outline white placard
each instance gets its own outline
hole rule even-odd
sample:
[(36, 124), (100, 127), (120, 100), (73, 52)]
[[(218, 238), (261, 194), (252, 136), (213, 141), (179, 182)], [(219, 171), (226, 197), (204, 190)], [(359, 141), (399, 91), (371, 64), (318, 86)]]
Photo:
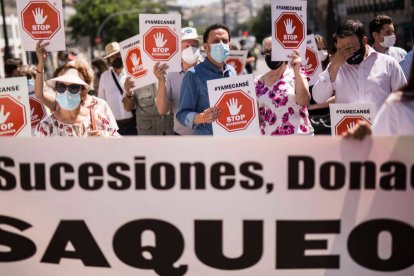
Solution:
[(230, 51), (229, 55), (225, 61), (225, 63), (230, 65), (236, 69), (237, 75), (241, 75), (244, 73), (248, 51), (246, 50), (230, 50)]
[(152, 63), (147, 56), (143, 54), (142, 47), (142, 38), (140, 34), (132, 37), (119, 43), (121, 48), (121, 54), (124, 66), (128, 76), (133, 80), (135, 85), (134, 90), (148, 85), (157, 82), (157, 78), (155, 76), (153, 72), (153, 68), (147, 66)]
[[(34, 89), (35, 89), (34, 85), (30, 84), (28, 87), (29, 99), (30, 109), (31, 125), (31, 129), (32, 135), (34, 135), (35, 129), (38, 124), (47, 116), (50, 115), (50, 111), (47, 107), (42, 104), (40, 99), (36, 97)], [(44, 89), (49, 89), (48, 87)]]
[(409, 276), (414, 275), (413, 255), (414, 235), (413, 197), (414, 137), (374, 137), (360, 141), (335, 137), (294, 137), (141, 137), (118, 139), (28, 138), (0, 138), (0, 276), (17, 276), (73, 275), (92, 276), (136, 275), (143, 276), (253, 276)]
[(306, 44), (306, 54), (302, 59), (302, 66), (303, 64), (305, 70), (309, 77), (310, 78), (309, 85), (314, 85), (318, 79), (319, 74), (322, 73), (322, 65), (320, 61), (318, 53), (318, 49), (315, 38), (314, 34), (309, 34), (311, 35), (307, 35)]
[(368, 104), (329, 104), (330, 111), (331, 125), (331, 130), (332, 136), (339, 135), (351, 128), (360, 120), (364, 121), (372, 125), (374, 119), (376, 115), (376, 107), (374, 103)]
[(207, 81), (208, 91), (210, 106), (215, 106), (220, 108), (221, 112), (219, 117), (216, 121), (212, 123), (213, 133), (214, 136), (218, 136), (222, 135), (229, 136), (234, 136), (247, 135), (252, 136), (260, 135), (259, 122), (257, 106), (257, 101), (254, 84), (253, 75), (249, 74), (250, 75), (244, 75)]
[(272, 0), (271, 6), (272, 18), (272, 61), (287, 61), (291, 59), (287, 56), (291, 54), (293, 49), (298, 49), (302, 57), (305, 57), (306, 47), (307, 21), (307, 1), (299, 0)]
[[(139, 14), (139, 31), (142, 36), (143, 53), (145, 65), (148, 68), (152, 68), (156, 62), (160, 62), (162, 64), (167, 63), (169, 67), (168, 72), (179, 72), (182, 70), (181, 61), (181, 43), (180, 39), (181, 35), (181, 14)], [(148, 65), (146, 63), (148, 59)]]
[(29, 98), (27, 79), (26, 77), (14, 78), (0, 79), (0, 137), (4, 136), (31, 137), (31, 124)]
[(35, 51), (37, 42), (40, 40), (51, 43), (45, 49), (51, 52), (56, 51), (66, 50), (65, 37), (65, 30), (63, 17), (62, 0), (43, 0), (39, 1), (27, 0), (18, 0), (16, 2), (23, 47), (26, 51)]

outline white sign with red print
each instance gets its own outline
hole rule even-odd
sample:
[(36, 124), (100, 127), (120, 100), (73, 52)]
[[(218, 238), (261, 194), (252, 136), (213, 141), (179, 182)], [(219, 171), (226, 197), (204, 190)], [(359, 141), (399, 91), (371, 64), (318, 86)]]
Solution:
[(142, 46), (142, 36), (139, 34), (120, 42), (121, 52), (121, 56), (128, 76), (133, 80), (135, 85), (135, 89), (157, 82), (157, 80), (153, 72), (153, 68), (147, 65), (151, 64), (151, 60), (147, 56), (143, 55)]
[(180, 40), (181, 22), (181, 14), (139, 14), (139, 30), (142, 37), (142, 53), (146, 58), (144, 61), (148, 60), (148, 64), (145, 63), (146, 66), (152, 69), (155, 63), (159, 62), (162, 64), (167, 63), (169, 67), (166, 72), (179, 72), (182, 70), (181, 61), (181, 44)]
[(332, 136), (338, 136), (342, 135), (352, 128), (360, 121), (364, 121), (372, 125), (374, 119), (376, 115), (376, 108), (375, 104), (371, 103), (365, 103), (361, 104), (329, 104), (330, 111), (331, 123), (331, 130)]
[(237, 75), (242, 75), (244, 72), (246, 62), (248, 51), (246, 50), (230, 50), (230, 51), (229, 55), (225, 61), (225, 63), (230, 65), (236, 69)]
[(20, 0), (16, 2), (23, 47), (27, 51), (35, 51), (38, 40), (43, 40), (50, 43), (45, 49), (49, 51), (55, 51), (66, 50), (64, 25), (63, 16), (62, 0), (40, 0), (35, 1), (29, 0)]
[(288, 56), (293, 53), (293, 49), (298, 49), (302, 57), (305, 57), (306, 45), (305, 39), (306, 39), (307, 26), (306, 22), (307, 18), (306, 14), (307, 8), (307, 1), (299, 0), (272, 0), (271, 6), (272, 18), (272, 61), (287, 61), (291, 59)]
[(207, 81), (208, 91), (210, 106), (218, 107), (221, 111), (220, 115), (216, 121), (212, 124), (214, 136), (238, 136), (242, 135), (255, 136), (259, 136), (260, 134), (256, 95), (254, 86), (253, 75), (249, 74), (250, 75), (244, 75)]
[(322, 73), (322, 67), (318, 54), (318, 50), (314, 34), (309, 34), (311, 35), (307, 35), (306, 42), (306, 53), (304, 57), (302, 57), (302, 65), (303, 65), (306, 72), (310, 79), (309, 84), (310, 85), (314, 85), (318, 79), (319, 74)]
[(30, 111), (27, 77), (20, 77), (16, 78), (0, 79), (0, 136), (29, 137), (31, 136), (31, 124)]

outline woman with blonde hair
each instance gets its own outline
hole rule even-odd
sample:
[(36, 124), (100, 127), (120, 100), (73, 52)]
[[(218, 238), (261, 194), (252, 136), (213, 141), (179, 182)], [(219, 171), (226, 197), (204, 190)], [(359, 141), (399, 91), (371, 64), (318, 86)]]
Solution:
[[(55, 100), (58, 105), (55, 112), (40, 122), (35, 131), (35, 136), (56, 136), (77, 137), (100, 136), (107, 137), (112, 136), (119, 137), (117, 130), (118, 128), (112, 112), (106, 102), (101, 99), (88, 95), (88, 91), (91, 86), (93, 79), (93, 74), (88, 63), (82, 60), (76, 60), (66, 64), (55, 71), (54, 78), (46, 81), (47, 85), (56, 92), (55, 96)], [(42, 44), (40, 40), (36, 46), (36, 53), (38, 60), (36, 71), (35, 87), (36, 95), (43, 93), (43, 86), (44, 82), (43, 78), (44, 66), (44, 62), (47, 55), (46, 47), (48, 43)]]

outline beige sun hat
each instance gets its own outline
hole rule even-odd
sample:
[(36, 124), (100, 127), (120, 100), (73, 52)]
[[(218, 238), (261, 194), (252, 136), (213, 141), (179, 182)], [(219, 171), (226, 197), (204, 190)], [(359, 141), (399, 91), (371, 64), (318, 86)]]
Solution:
[(112, 43), (108, 43), (105, 47), (105, 57), (104, 55), (103, 59), (106, 59), (120, 52), (120, 46), (118, 42), (110, 42)]
[(201, 36), (199, 36), (196, 29), (192, 27), (186, 27), (181, 29), (181, 41), (188, 40), (198, 40), (200, 43), (201, 39)]
[(70, 68), (66, 70), (62, 74), (55, 78), (47, 80), (46, 83), (51, 88), (55, 89), (56, 83), (57, 82), (61, 82), (77, 84), (84, 86), (87, 89), (89, 89), (89, 86), (85, 81), (81, 73), (75, 68)]

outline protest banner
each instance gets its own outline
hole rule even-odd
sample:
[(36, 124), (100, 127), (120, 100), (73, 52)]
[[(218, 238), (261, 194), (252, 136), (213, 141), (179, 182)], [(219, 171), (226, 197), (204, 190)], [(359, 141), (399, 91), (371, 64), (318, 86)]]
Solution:
[(208, 91), (210, 106), (218, 107), (221, 111), (220, 115), (216, 121), (212, 123), (213, 131), (213, 136), (224, 135), (236, 136), (241, 135), (260, 135), (259, 122), (257, 106), (257, 101), (253, 79), (253, 75), (249, 74), (250, 75), (244, 75), (207, 81)]
[(272, 61), (287, 61), (291, 59), (287, 56), (293, 53), (293, 49), (298, 49), (302, 58), (305, 56), (306, 48), (307, 18), (307, 1), (299, 0), (272, 0), (271, 4), (272, 20)]
[(47, 51), (55, 51), (66, 50), (64, 25), (63, 18), (62, 0), (35, 0), (37, 1), (29, 0), (20, 0), (16, 2), (22, 39), (23, 48), (27, 51), (36, 51), (36, 45), (39, 40), (43, 40), (50, 43), (46, 48)]
[(152, 67), (147, 67), (149, 63), (150, 65), (149, 58), (146, 63), (143, 58), (147, 58), (142, 54), (142, 39), (141, 35), (137, 35), (121, 42), (120, 41), (121, 55), (127, 73), (132, 79), (134, 81), (135, 89), (137, 89), (148, 85), (157, 82), (157, 79), (154, 74)]
[(322, 73), (322, 66), (318, 53), (318, 49), (315, 38), (314, 34), (309, 34), (311, 35), (307, 35), (306, 42), (306, 53), (304, 57), (303, 59), (302, 57), (302, 66), (303, 64), (305, 70), (309, 77), (310, 78), (309, 83), (310, 86), (315, 84), (318, 79), (319, 74)]
[(347, 132), (347, 130), (352, 128), (360, 121), (364, 121), (372, 125), (374, 119), (376, 115), (376, 107), (374, 103), (370, 104), (329, 104), (330, 111), (331, 125), (331, 130), (332, 136), (341, 135)]
[(0, 136), (8, 136), (31, 137), (31, 124), (29, 98), (27, 81), (27, 77), (14, 78), (0, 79)]
[(229, 55), (225, 61), (225, 63), (230, 65), (236, 69), (237, 75), (240, 75), (244, 73), (248, 51), (246, 50), (230, 50), (230, 51)]
[[(361, 142), (337, 137), (222, 137), (215, 138), (192, 137), (149, 137), (117, 139), (23, 138), (0, 138), (0, 274), (11, 276), (77, 275), (90, 276), (135, 275), (246, 276), (257, 275), (357, 276), (414, 275), (414, 222), (413, 209), (414, 137), (372, 137)], [(70, 150), (62, 151), (62, 145)]]
[[(181, 34), (181, 14), (139, 14), (139, 27), (142, 38), (143, 49), (142, 53), (144, 56), (144, 67), (153, 68), (153, 66), (156, 62), (160, 62), (162, 64), (167, 63), (169, 67), (168, 72), (178, 72), (182, 70), (181, 63), (181, 44), (180, 40)], [(148, 65), (146, 63), (148, 59)]]

